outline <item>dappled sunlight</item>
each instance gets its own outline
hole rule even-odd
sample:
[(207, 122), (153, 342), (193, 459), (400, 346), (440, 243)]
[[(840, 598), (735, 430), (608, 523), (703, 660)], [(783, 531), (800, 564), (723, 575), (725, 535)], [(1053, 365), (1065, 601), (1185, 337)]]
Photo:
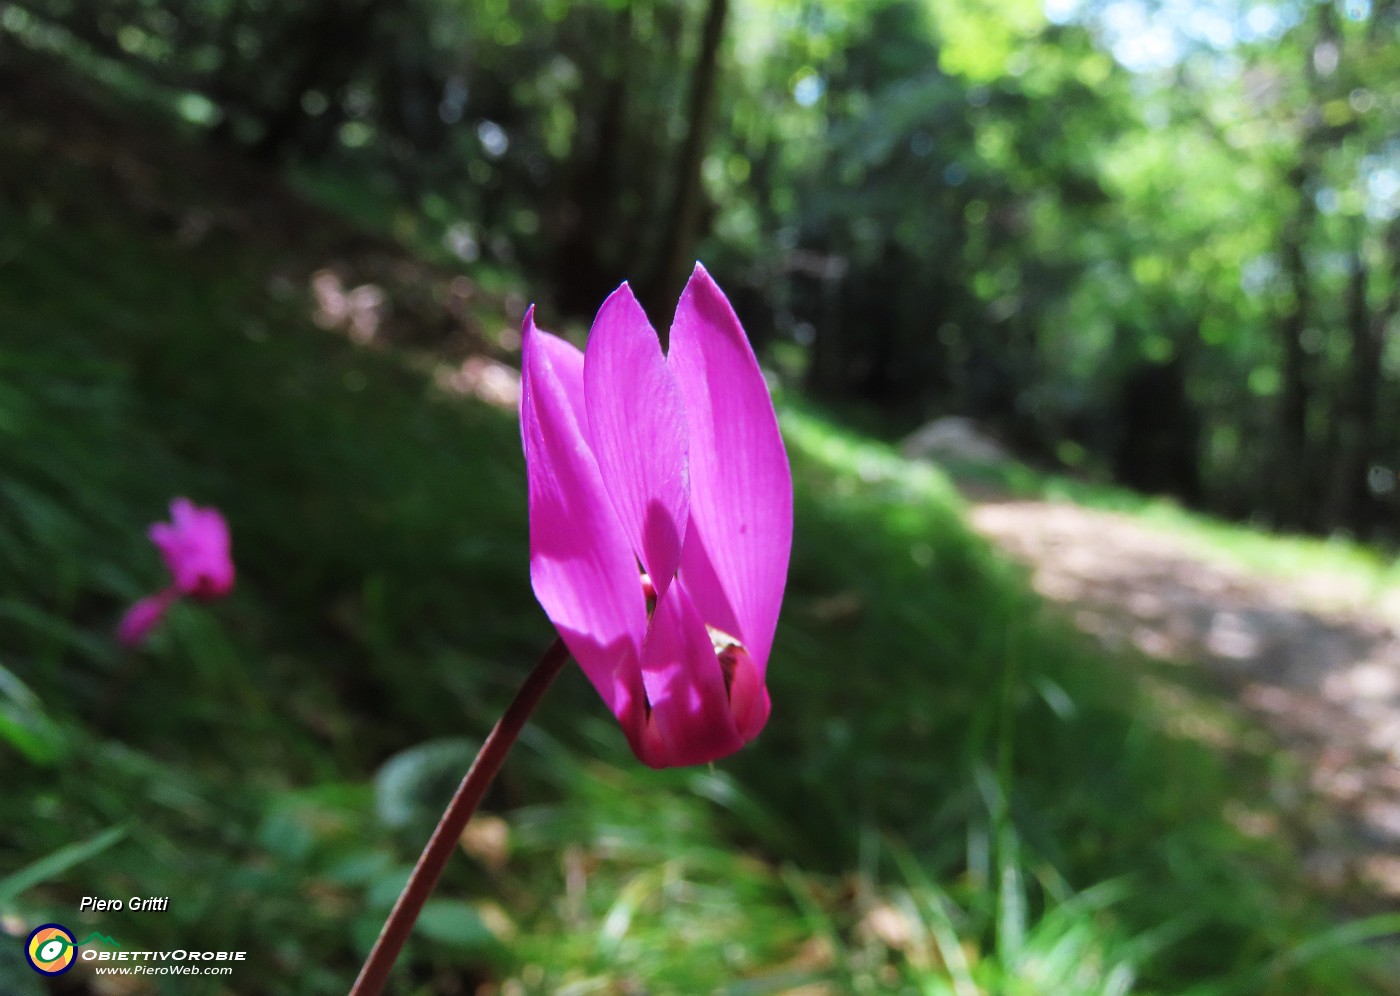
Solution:
[[(1145, 527), (1139, 519), (1064, 503), (989, 500), (973, 508), (974, 526), (1031, 569), (1033, 586), (1045, 598), (1064, 607), (1077, 627), (1114, 652), (1130, 648), (1175, 667), (1198, 669), (1258, 719), (1308, 775), (1293, 799), (1284, 791), (1277, 800), (1303, 827), (1305, 865), (1314, 881), (1329, 888), (1400, 898), (1400, 864), (1392, 857), (1400, 841), (1400, 638), (1385, 609), (1364, 587), (1319, 589), (1314, 580), (1272, 577), (1204, 556), (1171, 534)], [(1233, 740), (1225, 727), (1205, 721), (1194, 703), (1168, 711), (1190, 727), (1176, 731), (1224, 749)], [(1226, 815), (1243, 831), (1255, 836), (1270, 825), (1263, 815), (1241, 811)]]
[(382, 323), (387, 303), (387, 297), (383, 289), (377, 285), (370, 283), (347, 289), (340, 275), (331, 269), (322, 269), (311, 275), (310, 288), (315, 306), (313, 320), (319, 328), (344, 331), (353, 342), (363, 345), (374, 340)]
[(470, 356), (457, 367), (442, 365), (434, 372), (434, 380), (438, 387), (450, 393), (474, 397), (494, 407), (514, 411), (520, 401), (520, 374), (518, 369), (483, 356)]

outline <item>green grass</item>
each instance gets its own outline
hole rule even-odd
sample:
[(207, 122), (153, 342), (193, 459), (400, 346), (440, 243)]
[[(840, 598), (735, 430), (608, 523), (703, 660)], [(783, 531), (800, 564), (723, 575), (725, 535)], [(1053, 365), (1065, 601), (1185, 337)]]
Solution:
[[(268, 290), (278, 246), (224, 237), (192, 249), (93, 194), (79, 166), (50, 162), (31, 172), (25, 198), (0, 183), (0, 758), (0, 911), (25, 927), (51, 920), (112, 935), (125, 946), (247, 950), (226, 992), (343, 993), (465, 759), (552, 633), (529, 593), (522, 458), (512, 415), (438, 392), (412, 362), (313, 329), (307, 299)], [(1382, 984), (1366, 937), (1397, 925), (1378, 921), (1339, 935), (1278, 844), (1243, 837), (1222, 815), (1228, 801), (1254, 793), (1270, 761), (1247, 736), (1225, 749), (1183, 736), (1140, 687), (1128, 662), (1105, 659), (1044, 610), (1016, 570), (971, 533), (949, 481), (793, 402), (781, 406), (797, 487), (797, 542), (771, 673), (774, 718), (756, 745), (713, 768), (652, 773), (631, 759), (620, 733), (575, 668), (565, 673), (486, 801), (509, 845), (497, 861), (457, 855), (400, 970), (397, 993), (450, 993), (514, 979), (526, 993), (859, 992), (958, 993), (1372, 993)], [(238, 589), (219, 604), (180, 606), (146, 649), (123, 656), (110, 636), (123, 607), (164, 580), (144, 530), (176, 493), (222, 507), (233, 525)], [(76, 914), (81, 896), (170, 896), (167, 914)], [(36, 991), (6, 941), (0, 990)], [(162, 993), (202, 991), (166, 980)]]

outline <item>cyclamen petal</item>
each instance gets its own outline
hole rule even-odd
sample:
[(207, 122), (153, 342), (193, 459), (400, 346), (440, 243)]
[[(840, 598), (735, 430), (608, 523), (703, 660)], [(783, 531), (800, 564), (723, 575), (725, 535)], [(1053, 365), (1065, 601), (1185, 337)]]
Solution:
[(233, 587), (235, 571), (230, 554), (230, 538), (226, 522), (218, 509), (197, 507), (186, 498), (178, 498), (171, 502), (171, 523), (154, 523), (147, 534), (159, 549), (181, 594), (203, 599), (225, 596)]
[(157, 547), (173, 579), (172, 586), (156, 595), (138, 601), (125, 614), (118, 627), (118, 640), (125, 646), (133, 646), (142, 641), (159, 622), (174, 601), (183, 596), (206, 600), (227, 595), (234, 585), (235, 576), (228, 526), (222, 514), (216, 508), (200, 508), (185, 498), (177, 498), (170, 504), (171, 522), (151, 524), (147, 535)]
[(744, 332), (726, 297), (698, 263), (678, 306), (671, 332), (671, 361), (684, 398), (690, 426), (691, 514), (681, 568), (698, 608), (713, 624), (741, 638), (761, 674), (766, 667), (785, 587), (793, 530), (792, 479), (768, 388)]
[(180, 596), (178, 590), (171, 588), (152, 596), (141, 599), (134, 603), (123, 616), (118, 628), (118, 640), (123, 646), (132, 647), (140, 643), (159, 623), (175, 600)]
[(760, 732), (772, 710), (764, 679), (787, 573), (792, 535), (791, 475), (762, 373), (727, 299), (698, 264), (673, 323), (671, 355), (663, 356), (655, 333), (625, 284), (600, 309), (585, 353), (534, 327), (533, 308), (525, 320), (521, 415), (530, 499), (532, 583), (542, 606), (623, 728), (636, 755), (654, 768), (704, 763), (736, 751)]
[(643, 655), (643, 679), (652, 712), (651, 717), (664, 750), (661, 757), (642, 759), (655, 768), (699, 764), (733, 753), (744, 745), (731, 712), (724, 676), (705, 625), (681, 583), (675, 583), (659, 600), (652, 618)]
[(659, 340), (628, 285), (624, 283), (602, 306), (593, 325), (585, 355), (584, 379), (590, 441), (611, 500), (633, 549), (660, 594), (664, 593), (679, 566), (689, 503), (687, 422), (679, 390), (661, 350)]
[(646, 626), (646, 607), (630, 545), (614, 513), (592, 452), (583, 434), (583, 356), (575, 347), (535, 327), (532, 308), (524, 321), (521, 418), (528, 484), (532, 588), (571, 652), (610, 709), (625, 725), (638, 723), (645, 709), (639, 662)]

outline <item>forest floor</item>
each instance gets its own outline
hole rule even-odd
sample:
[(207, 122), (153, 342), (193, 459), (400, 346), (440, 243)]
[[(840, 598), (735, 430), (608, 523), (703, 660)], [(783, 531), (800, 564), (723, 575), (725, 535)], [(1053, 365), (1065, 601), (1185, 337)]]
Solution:
[[(1115, 653), (1140, 653), (1163, 664), (1162, 696), (1181, 696), (1185, 688), (1221, 699), (1272, 737), (1289, 763), (1270, 787), (1270, 797), (1227, 814), (1244, 830), (1258, 835), (1284, 833), (1296, 842), (1309, 879), (1348, 907), (1394, 909), (1400, 902), (1400, 596), (1337, 577), (1288, 578), (1247, 567), (1169, 530), (1157, 529), (1133, 516), (1057, 501), (1014, 499), (970, 492), (974, 527), (1031, 570), (1036, 591), (1069, 614), (1077, 627)], [(1205, 739), (1221, 733), (1199, 722), (1195, 734)]]

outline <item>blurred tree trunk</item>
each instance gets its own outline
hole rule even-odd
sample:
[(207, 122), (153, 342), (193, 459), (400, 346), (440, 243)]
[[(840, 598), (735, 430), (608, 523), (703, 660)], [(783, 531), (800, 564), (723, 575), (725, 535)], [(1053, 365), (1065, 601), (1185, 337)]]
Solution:
[(324, 0), (284, 41), (282, 57), (296, 65), (281, 101), (266, 117), (263, 134), (253, 146), (251, 152), (255, 158), (269, 161), (283, 158), (296, 143), (310, 118), (302, 103), (304, 94), (313, 89), (321, 91), (333, 105), (336, 94), (350, 82), (361, 59), (372, 47), (378, 14), (385, 0)]
[(1279, 331), (1283, 350), (1282, 383), (1278, 412), (1280, 438), (1273, 477), (1275, 492), (1275, 514), (1280, 525), (1306, 526), (1309, 515), (1308, 467), (1311, 461), (1307, 421), (1311, 392), (1309, 361), (1304, 339), (1311, 308), (1311, 288), (1304, 250), (1312, 226), (1315, 207), (1308, 185), (1308, 172), (1300, 163), (1290, 171), (1289, 180), (1296, 198), (1296, 208), (1285, 224), (1282, 235), (1281, 256), (1291, 298), (1288, 308), (1279, 321)]
[(1172, 359), (1163, 363), (1142, 362), (1128, 373), (1122, 384), (1117, 405), (1119, 432), (1113, 454), (1114, 479), (1149, 494), (1172, 494), (1190, 506), (1199, 504), (1202, 494), (1200, 459), (1201, 420), (1189, 396), (1190, 363), (1186, 350), (1179, 350)]
[(805, 387), (811, 395), (827, 399), (841, 398), (846, 394), (847, 348), (841, 302), (856, 278), (849, 277), (845, 266), (836, 265), (837, 257), (826, 253), (824, 244), (819, 251), (795, 255), (791, 265), (797, 274), (795, 282), (805, 311), (814, 315), (813, 339), (810, 348)]
[[(557, 304), (567, 312), (590, 314), (626, 274), (618, 274), (609, 249), (617, 230), (618, 193), (627, 120), (628, 66), (633, 55), (633, 4), (622, 4), (612, 19), (612, 57), (605, 62), (596, 82), (602, 96), (597, 107), (580, 106), (577, 115), (579, 122), (596, 121), (591, 139), (576, 138), (568, 191), (558, 211), (560, 234), (554, 253), (553, 266)], [(581, 105), (591, 96), (592, 86), (580, 87)]]
[[(235, 55), (237, 37), (240, 29), (246, 26), (250, 17), (247, 0), (232, 0), (220, 22), (214, 48), (219, 55), (219, 61), (210, 74), (217, 88), (237, 89), (238, 61)], [(235, 116), (225, 110), (209, 133), (215, 143), (233, 145), (236, 137)]]
[(692, 72), (688, 103), (687, 131), (678, 157), (672, 202), (666, 217), (655, 270), (646, 283), (641, 298), (654, 324), (663, 329), (667, 327), (677, 298), (694, 261), (693, 252), (698, 233), (703, 197), (701, 169), (709, 137), (717, 90), (719, 52), (729, 0), (708, 0), (699, 52)]
[[(1346, 390), (1340, 400), (1326, 502), (1323, 511), (1323, 524), (1327, 529), (1348, 528), (1365, 539), (1372, 525), (1362, 513), (1368, 492), (1367, 474), (1376, 451), (1385, 329), (1400, 310), (1400, 265), (1392, 277), (1391, 291), (1384, 303), (1372, 311), (1368, 295), (1372, 275), (1364, 257), (1364, 225), (1352, 253), (1347, 306), (1349, 353)], [(1392, 250), (1400, 248), (1400, 224), (1392, 224), (1389, 240)]]
[[(1297, 155), (1283, 182), (1294, 202), (1281, 234), (1280, 256), (1291, 299), (1279, 325), (1283, 353), (1282, 386), (1279, 409), (1280, 444), (1273, 474), (1276, 498), (1275, 519), (1282, 525), (1313, 531), (1323, 524), (1328, 487), (1322, 477), (1327, 469), (1309, 434), (1309, 415), (1316, 393), (1322, 396), (1306, 340), (1310, 321), (1322, 319), (1314, 313), (1312, 278), (1305, 255), (1316, 228), (1318, 210), (1315, 197), (1326, 153), (1343, 138), (1344, 129), (1329, 127), (1325, 108), (1334, 95), (1329, 90), (1343, 40), (1334, 8), (1318, 3), (1311, 10), (1312, 43), (1303, 46), (1301, 53), (1308, 98), (1300, 113)], [(1329, 48), (1332, 53), (1330, 68), (1320, 55)]]

